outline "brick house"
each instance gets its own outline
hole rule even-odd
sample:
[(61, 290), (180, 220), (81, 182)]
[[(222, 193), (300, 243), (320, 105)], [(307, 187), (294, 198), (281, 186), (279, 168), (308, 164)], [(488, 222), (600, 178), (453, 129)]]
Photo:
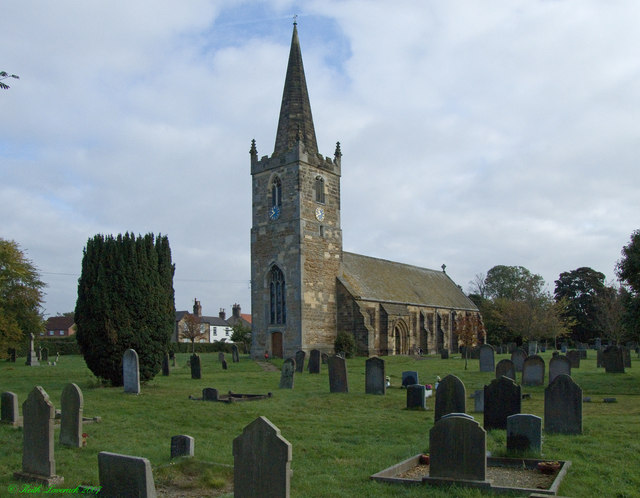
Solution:
[(76, 331), (75, 323), (73, 317), (59, 316), (48, 318), (45, 324), (45, 331), (40, 333), (41, 338), (51, 338), (68, 337), (74, 335)]

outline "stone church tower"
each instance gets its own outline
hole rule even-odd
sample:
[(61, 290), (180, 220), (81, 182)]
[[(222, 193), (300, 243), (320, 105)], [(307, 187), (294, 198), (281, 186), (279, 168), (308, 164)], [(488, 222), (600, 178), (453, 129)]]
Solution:
[(340, 198), (341, 154), (338, 142), (333, 159), (319, 155), (296, 25), (294, 22), (290, 52), (273, 155), (259, 158), (254, 140), (251, 145), (252, 204), (251, 263), (252, 354), (257, 357), (268, 351), (271, 356), (281, 357), (292, 356), (299, 348), (306, 351), (315, 348), (331, 352), (336, 333), (336, 282), (342, 259), (342, 235), (340, 221)]

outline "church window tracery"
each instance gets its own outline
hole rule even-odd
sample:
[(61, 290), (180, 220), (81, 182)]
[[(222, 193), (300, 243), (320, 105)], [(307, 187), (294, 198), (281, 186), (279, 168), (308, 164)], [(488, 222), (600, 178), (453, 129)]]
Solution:
[(285, 324), (286, 320), (285, 281), (283, 272), (275, 265), (270, 270), (269, 284), (270, 292), (270, 324)]

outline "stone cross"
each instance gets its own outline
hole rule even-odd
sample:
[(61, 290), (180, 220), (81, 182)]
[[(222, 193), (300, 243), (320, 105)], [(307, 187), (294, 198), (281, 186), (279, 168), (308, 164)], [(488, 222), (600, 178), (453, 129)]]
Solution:
[(103, 451), (98, 454), (98, 459), (100, 490), (100, 496), (117, 497), (134, 496), (140, 498), (156, 498), (156, 494), (151, 465), (148, 459), (144, 458), (113, 453)]
[(38, 366), (39, 364), (36, 353), (34, 347), (34, 340), (35, 336), (32, 332), (30, 335), (30, 343), (29, 350), (27, 353), (26, 363), (25, 364), (29, 366)]
[(136, 351), (132, 349), (127, 349), (124, 354), (122, 363), (123, 367), (123, 375), (124, 393), (140, 394), (140, 385), (139, 362), (138, 355)]
[(83, 410), (83, 394), (79, 387), (74, 383), (70, 383), (65, 386), (62, 392), (61, 401), (61, 421), (59, 441), (63, 445), (73, 447), (82, 447), (82, 432)]

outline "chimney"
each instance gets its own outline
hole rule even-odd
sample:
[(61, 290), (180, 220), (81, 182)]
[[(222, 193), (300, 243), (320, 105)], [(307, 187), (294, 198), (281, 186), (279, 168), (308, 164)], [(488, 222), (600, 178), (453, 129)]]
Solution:
[(241, 306), (237, 303), (232, 306), (232, 317), (238, 319), (240, 318), (241, 312)]
[(223, 321), (226, 317), (226, 314), (224, 308), (220, 308), (219, 314), (219, 318), (223, 319)]
[(193, 312), (194, 315), (198, 317), (201, 317), (202, 315), (202, 308), (200, 303), (197, 299), (194, 299)]

